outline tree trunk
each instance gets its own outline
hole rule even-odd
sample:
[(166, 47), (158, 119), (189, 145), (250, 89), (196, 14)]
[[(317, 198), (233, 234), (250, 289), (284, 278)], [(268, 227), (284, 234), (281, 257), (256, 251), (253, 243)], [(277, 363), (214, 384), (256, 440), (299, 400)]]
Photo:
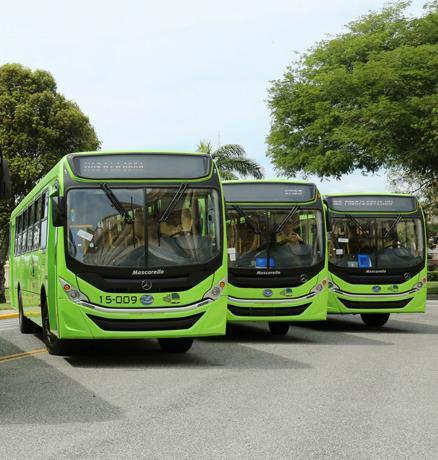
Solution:
[(5, 303), (5, 275), (4, 266), (6, 262), (8, 256), (9, 248), (9, 223), (10, 215), (14, 207), (14, 200), (2, 200), (0, 204), (0, 303)]

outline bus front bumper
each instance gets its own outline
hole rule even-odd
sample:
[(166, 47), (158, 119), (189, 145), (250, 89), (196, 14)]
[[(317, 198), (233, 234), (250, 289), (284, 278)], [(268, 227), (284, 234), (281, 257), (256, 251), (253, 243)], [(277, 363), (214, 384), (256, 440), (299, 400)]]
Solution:
[(58, 337), (62, 339), (104, 339), (123, 338), (127, 339), (142, 338), (166, 338), (211, 336), (225, 334), (227, 297), (223, 295), (215, 300), (205, 299), (190, 305), (182, 306), (162, 306), (151, 308), (111, 308), (84, 302), (77, 303), (67, 299), (58, 299)]
[(425, 286), (419, 290), (412, 290), (405, 293), (395, 294), (368, 295), (364, 293), (350, 293), (338, 290), (335, 292), (329, 290), (328, 301), (328, 314), (354, 314), (377, 313), (422, 313), (425, 311), (427, 290)]
[(227, 321), (233, 322), (246, 321), (280, 321), (284, 322), (301, 321), (312, 321), (325, 320), (327, 312), (327, 293), (326, 290), (318, 294), (310, 294), (295, 298), (269, 299), (239, 298), (229, 295), (228, 302)]

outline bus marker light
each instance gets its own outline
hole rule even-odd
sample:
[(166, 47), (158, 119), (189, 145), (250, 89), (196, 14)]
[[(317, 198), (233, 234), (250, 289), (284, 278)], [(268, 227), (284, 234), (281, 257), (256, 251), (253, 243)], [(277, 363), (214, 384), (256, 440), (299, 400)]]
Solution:
[(80, 293), (76, 290), (70, 290), (68, 293), (69, 297), (72, 299), (76, 299), (80, 297)]
[(219, 287), (222, 289), (224, 289), (225, 285), (225, 283), (226, 282), (222, 281), (219, 283)]
[(66, 292), (70, 291), (71, 287), (69, 284), (65, 284), (63, 287), (64, 291)]

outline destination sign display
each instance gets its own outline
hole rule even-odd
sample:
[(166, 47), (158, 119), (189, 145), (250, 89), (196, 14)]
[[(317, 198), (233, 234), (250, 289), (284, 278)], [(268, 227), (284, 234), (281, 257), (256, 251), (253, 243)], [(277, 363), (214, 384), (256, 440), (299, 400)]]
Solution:
[(316, 188), (314, 184), (284, 183), (271, 183), (262, 182), (258, 183), (223, 184), (224, 194), (226, 202), (239, 203), (298, 203), (314, 201), (316, 196)]
[(81, 155), (73, 156), (70, 164), (75, 175), (85, 178), (92, 179), (194, 179), (208, 176), (211, 168), (211, 161), (209, 157), (205, 155), (166, 154), (152, 153), (128, 153), (124, 154), (115, 154)]
[(329, 208), (335, 211), (344, 212), (412, 212), (416, 210), (417, 206), (417, 202), (415, 197), (405, 196), (390, 196), (386, 195), (376, 196), (359, 196), (330, 196), (326, 198), (327, 202)]

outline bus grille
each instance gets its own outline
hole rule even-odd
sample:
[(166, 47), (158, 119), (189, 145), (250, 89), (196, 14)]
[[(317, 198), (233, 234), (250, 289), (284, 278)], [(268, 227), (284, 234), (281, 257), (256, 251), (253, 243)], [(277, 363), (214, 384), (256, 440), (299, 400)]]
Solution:
[(259, 307), (261, 308), (253, 307), (239, 307), (231, 305), (228, 305), (228, 309), (236, 316), (254, 316), (252, 317), (261, 316), (295, 316), (299, 315), (305, 311), (310, 304), (310, 303), (302, 305), (293, 307)]
[(409, 303), (412, 298), (405, 299), (396, 301), (375, 301), (371, 302), (361, 301), (355, 301), (344, 299), (339, 299), (347, 308), (354, 309), (390, 309), (403, 308)]
[(172, 330), (188, 329), (194, 325), (203, 315), (205, 313), (200, 313), (193, 315), (184, 317), (174, 318), (146, 319), (121, 319), (105, 318), (87, 314), (88, 317), (101, 329), (107, 331), (149, 331)]

